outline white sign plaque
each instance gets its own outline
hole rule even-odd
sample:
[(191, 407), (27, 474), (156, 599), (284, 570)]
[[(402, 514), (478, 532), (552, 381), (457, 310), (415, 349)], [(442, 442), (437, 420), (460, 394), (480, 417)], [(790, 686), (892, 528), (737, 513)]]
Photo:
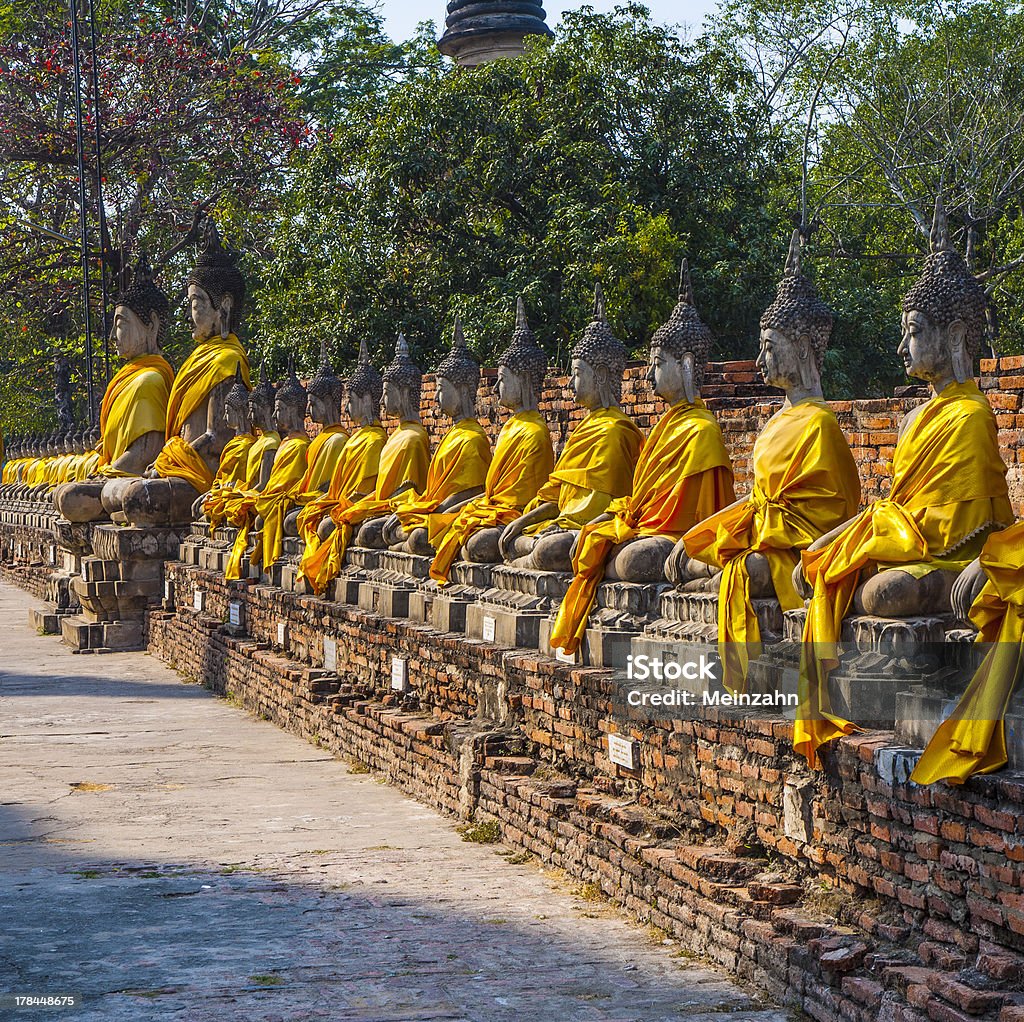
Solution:
[(391, 662), (391, 687), (393, 691), (404, 692), (407, 688), (407, 661), (394, 655)]
[(174, 594), (173, 589), (173, 585), (172, 580), (168, 579), (164, 581), (164, 599), (169, 601), (172, 600)]
[(279, 621), (277, 625), (277, 644), (283, 647), (286, 646), (288, 631), (288, 627), (286, 621)]
[(482, 636), (485, 641), (493, 642), (495, 638), (495, 628), (496, 622), (494, 617), (489, 615), (484, 615), (482, 623)]
[(70, 553), (64, 552), (63, 557), (64, 571), (71, 573), (76, 571), (75, 562), (75, 555)]
[(608, 734), (608, 755), (611, 762), (626, 769), (634, 770), (637, 758), (637, 742), (615, 734)]
[(337, 671), (337, 641), (332, 638), (325, 637), (323, 641), (323, 652), (324, 650), (323, 663), (324, 669), (331, 671)]
[(194, 592), (194, 598), (193, 605), (195, 610), (202, 612), (205, 608), (205, 598), (206, 594), (204, 590), (200, 589), (196, 589)]
[(228, 606), (229, 624), (236, 627), (241, 625), (242, 607), (240, 601), (230, 601)]

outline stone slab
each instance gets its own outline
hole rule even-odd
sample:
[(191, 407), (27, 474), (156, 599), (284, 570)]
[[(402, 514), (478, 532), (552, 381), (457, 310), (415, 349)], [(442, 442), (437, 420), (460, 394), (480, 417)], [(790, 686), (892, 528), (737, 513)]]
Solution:
[(491, 641), (503, 646), (538, 650), (540, 625), (548, 616), (547, 612), (519, 611), (482, 602), (474, 602), (466, 610), (466, 634), (471, 637)]

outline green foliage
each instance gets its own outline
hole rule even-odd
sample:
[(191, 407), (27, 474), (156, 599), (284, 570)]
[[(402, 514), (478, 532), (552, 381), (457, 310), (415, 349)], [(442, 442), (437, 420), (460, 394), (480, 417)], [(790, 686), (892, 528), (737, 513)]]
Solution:
[(282, 223), (255, 297), (257, 333), (276, 352), (298, 344), (309, 367), (322, 339), (343, 347), (350, 362), (362, 337), (384, 358), (400, 329), (410, 338), (414, 354), (429, 361), (447, 342), (455, 315), (461, 314), (470, 344), (487, 360), (507, 342), (517, 296), (522, 294), (539, 339), (562, 365), (592, 310), (594, 281), (605, 284), (612, 322), (626, 343), (639, 353), (675, 303), (679, 259), (689, 255), (701, 309), (721, 338), (720, 355), (753, 351), (762, 303), (781, 267), (784, 247), (773, 190), (785, 176), (773, 156), (775, 139), (757, 128), (743, 96), (747, 71), (736, 58), (705, 40), (691, 44), (651, 22), (645, 8), (629, 5), (608, 16), (585, 10), (566, 15), (557, 41), (532, 40), (526, 57), (465, 70), (436, 63), (354, 107), (353, 116), (320, 142), (298, 174), (292, 215)]

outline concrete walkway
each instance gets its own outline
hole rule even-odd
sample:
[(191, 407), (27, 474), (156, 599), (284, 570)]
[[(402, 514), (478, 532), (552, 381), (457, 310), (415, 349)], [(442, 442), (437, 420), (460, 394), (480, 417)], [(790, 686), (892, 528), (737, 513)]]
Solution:
[(540, 1022), (660, 1020), (783, 1022), (789, 1013), (765, 1007), (716, 971), (698, 965), (587, 893), (496, 846), (466, 843), (449, 820), (191, 684), (147, 655), (72, 656), (55, 637), (39, 637), (26, 626), (30, 597), (0, 584), (0, 993), (77, 993), (85, 1004), (76, 1010), (0, 1010), (0, 1018), (66, 1018), (110, 1021), (152, 1019), (368, 1022)]

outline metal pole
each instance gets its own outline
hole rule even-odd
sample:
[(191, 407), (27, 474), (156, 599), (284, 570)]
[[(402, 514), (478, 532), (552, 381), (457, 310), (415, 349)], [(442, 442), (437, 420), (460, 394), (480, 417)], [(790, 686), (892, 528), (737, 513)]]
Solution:
[(109, 301), (107, 270), (107, 228), (103, 192), (101, 126), (100, 97), (98, 81), (97, 35), (95, 15), (95, 0), (89, 0), (89, 10), (91, 50), (91, 82), (93, 102), (95, 157), (95, 182), (98, 217), (102, 310), (102, 325), (104, 341), (104, 383), (110, 383), (110, 326), (108, 317)]
[(74, 83), (76, 110), (76, 137), (80, 214), (80, 231), (83, 307), (86, 338), (86, 364), (87, 394), (90, 426), (95, 425), (95, 411), (93, 369), (93, 349), (91, 325), (88, 239), (83, 130), (83, 112), (81, 90), (81, 64), (77, 0), (70, 0), (73, 57), (75, 78)]

